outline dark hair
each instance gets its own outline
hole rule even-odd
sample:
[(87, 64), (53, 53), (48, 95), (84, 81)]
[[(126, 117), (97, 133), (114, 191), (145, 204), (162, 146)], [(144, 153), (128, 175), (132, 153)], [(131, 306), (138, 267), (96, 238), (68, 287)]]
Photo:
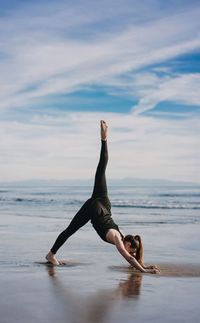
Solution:
[(138, 235), (135, 236), (131, 235), (127, 235), (124, 237), (124, 241), (127, 241), (131, 243), (131, 247), (135, 249), (136, 249), (136, 257), (135, 257), (138, 262), (142, 265), (144, 264), (143, 253), (143, 249), (142, 240), (140, 236)]

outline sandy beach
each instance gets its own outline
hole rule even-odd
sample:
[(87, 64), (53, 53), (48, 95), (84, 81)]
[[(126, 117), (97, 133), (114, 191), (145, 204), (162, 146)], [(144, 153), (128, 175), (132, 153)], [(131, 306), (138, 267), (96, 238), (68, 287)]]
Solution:
[[(19, 190), (14, 189), (2, 194), (0, 232), (1, 236), (0, 257), (0, 323), (46, 323), (88, 323), (155, 322), (163, 323), (174, 322), (187, 322), (198, 323), (200, 314), (199, 303), (200, 277), (199, 241), (199, 219), (196, 195), (188, 200), (194, 208), (184, 210), (181, 203), (181, 197), (174, 208), (163, 208), (167, 203), (167, 197), (158, 200), (154, 199), (153, 203), (162, 208), (146, 208), (119, 206), (113, 207), (113, 213), (122, 231), (140, 233), (143, 237), (145, 252), (145, 262), (159, 265), (161, 269), (161, 274), (157, 275), (139, 273), (132, 269), (116, 252), (113, 246), (105, 243), (98, 236), (89, 223), (69, 240), (59, 253), (59, 257), (67, 261), (67, 265), (56, 267), (45, 264), (45, 255), (60, 230), (64, 228), (79, 205), (77, 201), (77, 192), (71, 192), (68, 199), (65, 188), (45, 191), (44, 195), (39, 189)], [(126, 195), (134, 196), (134, 201), (140, 198), (129, 187)], [(85, 198), (85, 189), (83, 189), (83, 197), (80, 193), (80, 201)], [(75, 204), (71, 203), (73, 193), (75, 198)], [(120, 201), (116, 199), (114, 203), (118, 205)], [(184, 206), (187, 201), (184, 193)], [(144, 190), (140, 193), (143, 199)], [(132, 200), (127, 200), (129, 206)], [(178, 209), (177, 204), (183, 208)]]
[(75, 322), (79, 323), (106, 322), (130, 322), (134, 321), (141, 322), (198, 322), (200, 313), (199, 306), (200, 266), (196, 265), (185, 266), (181, 265), (177, 266), (173, 264), (160, 264), (162, 272), (160, 275), (151, 275), (137, 273), (126, 266), (122, 266), (98, 269), (96, 264), (80, 264), (71, 262), (69, 265), (60, 267), (48, 266), (36, 263), (23, 268), (0, 274), (1, 286), (1, 303), (0, 310), (2, 323), (26, 322), (37, 322), (41, 323), (50, 322)]

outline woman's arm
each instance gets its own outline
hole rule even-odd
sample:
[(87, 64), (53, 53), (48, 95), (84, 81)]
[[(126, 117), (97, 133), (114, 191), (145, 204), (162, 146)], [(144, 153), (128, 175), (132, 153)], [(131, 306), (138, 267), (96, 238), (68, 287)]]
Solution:
[(143, 266), (134, 258), (136, 257), (131, 256), (127, 250), (126, 250), (122, 241), (121, 242), (121, 237), (116, 236), (115, 239), (115, 245), (120, 254), (126, 259), (129, 264), (137, 269), (141, 272), (146, 273), (159, 273), (159, 270), (156, 268), (152, 266), (152, 267), (147, 266)]

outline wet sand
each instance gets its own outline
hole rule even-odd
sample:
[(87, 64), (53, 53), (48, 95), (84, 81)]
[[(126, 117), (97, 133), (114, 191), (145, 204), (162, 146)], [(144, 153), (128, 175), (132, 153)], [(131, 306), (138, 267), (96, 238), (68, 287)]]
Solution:
[[(46, 194), (41, 198), (40, 203), (35, 203), (34, 191), (25, 189), (21, 191), (10, 191), (1, 209), (1, 215), (0, 233), (1, 237), (0, 254), (0, 323), (120, 323), (150, 323), (188, 322), (195, 323), (199, 322), (200, 313), (199, 302), (200, 281), (199, 218), (199, 210), (161, 210), (122, 208), (113, 210), (116, 221), (125, 232), (139, 233), (143, 238), (145, 254), (145, 262), (160, 265), (162, 274), (156, 275), (139, 273), (129, 267), (125, 260), (120, 256), (112, 246), (101, 241), (89, 224), (79, 231), (63, 246), (58, 255), (59, 259), (67, 259), (67, 265), (57, 267), (44, 264), (44, 257), (57, 236), (70, 220), (79, 205), (64, 204), (67, 199), (65, 194), (61, 208), (60, 205), (63, 195), (54, 195), (54, 202), (46, 202)], [(14, 202), (19, 196), (24, 202)], [(75, 189), (72, 195), (77, 199), (77, 193)], [(80, 199), (84, 199), (86, 195), (80, 195)], [(48, 199), (53, 199), (51, 193)], [(197, 196), (192, 198), (197, 202)], [(158, 201), (163, 203), (163, 197)]]
[[(183, 264), (165, 263), (159, 263), (157, 264), (160, 269), (161, 272), (157, 275), (155, 276), (168, 277), (181, 277), (200, 278), (200, 265), (198, 264)], [(112, 270), (124, 272), (134, 272), (136, 271), (132, 268), (125, 266), (111, 266), (110, 269)]]
[(98, 269), (94, 263), (81, 263), (70, 261), (65, 265), (58, 267), (40, 262), (36, 262), (31, 265), (18, 268), (9, 272), (0, 273), (1, 286), (0, 293), (1, 304), (0, 309), (2, 323), (11, 323), (18, 322), (23, 323), (42, 322), (79, 323), (102, 322), (107, 323), (134, 322), (157, 322), (161, 323), (176, 322), (198, 322), (199, 318), (200, 265), (190, 264), (186, 265), (180, 264), (160, 264), (161, 275), (142, 274), (126, 266), (102, 266)]

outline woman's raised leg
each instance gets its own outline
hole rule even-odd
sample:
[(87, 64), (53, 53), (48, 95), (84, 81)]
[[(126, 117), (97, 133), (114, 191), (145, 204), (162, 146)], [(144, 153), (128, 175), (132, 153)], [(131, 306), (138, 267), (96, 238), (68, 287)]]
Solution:
[(92, 198), (103, 197), (107, 196), (107, 189), (106, 178), (105, 174), (106, 168), (108, 162), (108, 158), (107, 139), (107, 125), (105, 121), (101, 120), (101, 148), (100, 157), (95, 176), (94, 187), (92, 195)]

